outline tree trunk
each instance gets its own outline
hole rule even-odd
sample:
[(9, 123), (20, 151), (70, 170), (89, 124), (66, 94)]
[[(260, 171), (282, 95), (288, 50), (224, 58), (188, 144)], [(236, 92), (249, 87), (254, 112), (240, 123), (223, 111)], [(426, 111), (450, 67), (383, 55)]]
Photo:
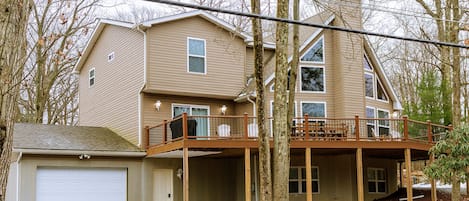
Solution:
[[(454, 126), (459, 126), (461, 122), (461, 84), (460, 65), (461, 67), (460, 60), (460, 48), (452, 48), (452, 79), (453, 83), (452, 88), (452, 104), (453, 102), (452, 111), (452, 116), (453, 120), (452, 122)], [(449, 41), (453, 43), (459, 43), (459, 33), (460, 31), (458, 22), (461, 20), (459, 2), (459, 0), (451, 0), (450, 5), (451, 12), (452, 16), (451, 17), (452, 21), (448, 23), (450, 23)]]
[[(288, 130), (290, 131), (293, 125), (294, 112), (295, 108), (295, 98), (297, 74), (299, 61), (299, 27), (296, 23), (293, 26), (293, 54), (290, 69), (290, 76), (288, 103), (288, 118), (289, 126)], [(299, 20), (299, 0), (294, 0), (293, 3), (293, 19), (295, 20)], [(298, 115), (302, 117), (303, 114)]]
[[(269, 142), (270, 140), (265, 128), (265, 109), (264, 111), (265, 103), (264, 80), (263, 72), (264, 72), (263, 54), (264, 56), (262, 28), (260, 19), (252, 18), (254, 45), (254, 64), (255, 69), (254, 73), (256, 82), (256, 94), (257, 92), (256, 105), (259, 141), (259, 162), (260, 184), (260, 201), (272, 201), (272, 183), (271, 164), (270, 147)], [(251, 0), (252, 12), (256, 14), (260, 13), (260, 0)]]
[[(275, 79), (274, 102), (274, 123), (273, 127), (274, 131), (273, 167), (273, 199), (276, 201), (289, 201), (289, 192), (288, 187), (289, 179), (290, 155), (289, 142), (288, 119), (287, 115), (288, 109), (287, 97), (288, 61), (287, 49), (288, 45), (288, 23), (276, 22), (276, 62)], [(289, 0), (277, 0), (277, 17), (280, 18), (287, 19), (288, 17)]]
[(460, 180), (456, 177), (452, 177), (452, 182), (451, 180), (452, 185), (452, 189), (451, 198), (452, 201), (460, 201)]
[(0, 2), (0, 92), (0, 147), (2, 147), (0, 158), (0, 201), (4, 201), (6, 196), (6, 189), (12, 149), (13, 139), (13, 129), (16, 118), (17, 110), (17, 100), (19, 96), (19, 88), (22, 78), (22, 74), (25, 61), (26, 39), (25, 31), (27, 26), (29, 12), (28, 8), (29, 0), (4, 0)]

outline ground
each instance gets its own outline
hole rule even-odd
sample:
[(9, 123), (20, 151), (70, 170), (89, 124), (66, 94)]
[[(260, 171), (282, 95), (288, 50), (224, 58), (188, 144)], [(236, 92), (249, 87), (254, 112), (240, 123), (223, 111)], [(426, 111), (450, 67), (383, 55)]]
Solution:
[[(431, 201), (431, 193), (430, 189), (426, 188), (414, 188), (413, 191), (413, 196), (416, 197), (414, 196), (424, 195), (424, 197), (422, 198), (414, 199), (414, 201)], [(399, 201), (399, 198), (406, 198), (407, 194), (406, 195), (406, 190), (405, 188), (401, 188), (396, 192), (387, 197), (376, 200), (377, 201)], [(440, 201), (451, 201), (451, 189), (438, 189), (437, 192), (437, 200)], [(461, 201), (469, 201), (469, 198), (465, 197), (467, 196), (463, 194), (460, 196), (462, 197)]]

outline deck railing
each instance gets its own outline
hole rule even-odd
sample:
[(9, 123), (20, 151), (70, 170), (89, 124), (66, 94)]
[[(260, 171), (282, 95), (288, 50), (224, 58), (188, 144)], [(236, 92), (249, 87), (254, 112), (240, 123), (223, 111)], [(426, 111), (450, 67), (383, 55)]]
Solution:
[[(353, 118), (328, 118), (310, 117), (306, 115), (302, 117), (297, 117), (293, 119), (290, 135), (292, 140), (339, 141), (416, 141), (426, 143), (434, 143), (444, 138), (446, 131), (451, 129), (451, 126), (445, 126), (436, 124), (429, 122), (424, 122), (407, 119), (406, 117), (396, 119), (380, 118), (360, 118), (358, 115)], [(257, 117), (251, 117), (246, 114), (241, 116), (189, 116), (185, 113), (180, 116), (171, 120), (166, 120), (156, 126), (146, 127), (146, 147), (151, 146), (168, 143), (184, 139), (205, 140), (256, 140), (258, 136)], [(272, 137), (274, 128), (272, 118), (268, 118), (265, 123), (267, 132)]]

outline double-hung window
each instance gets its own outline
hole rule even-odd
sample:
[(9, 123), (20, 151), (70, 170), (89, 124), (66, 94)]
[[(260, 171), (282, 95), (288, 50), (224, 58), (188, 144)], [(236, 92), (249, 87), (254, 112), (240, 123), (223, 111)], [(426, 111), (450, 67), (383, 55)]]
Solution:
[[(378, 123), (379, 135), (381, 136), (385, 135), (389, 135), (390, 133), (390, 121), (388, 120), (379, 120)], [(383, 119), (389, 119), (390, 117), (389, 111), (385, 110), (378, 109), (378, 118)]]
[(187, 71), (193, 73), (194, 73), (206, 74), (207, 69), (206, 68), (206, 42), (204, 39), (188, 38), (187, 41), (187, 52), (188, 56), (187, 61)]
[(385, 193), (386, 191), (386, 180), (385, 169), (381, 168), (369, 168), (367, 169), (368, 185), (368, 192), (371, 193)]
[[(289, 193), (295, 193), (297, 194), (302, 193), (306, 193), (306, 168), (304, 167), (292, 167), (290, 168), (289, 179)], [(319, 193), (319, 168), (317, 167), (312, 167), (311, 171), (312, 175), (312, 192), (315, 193)]]

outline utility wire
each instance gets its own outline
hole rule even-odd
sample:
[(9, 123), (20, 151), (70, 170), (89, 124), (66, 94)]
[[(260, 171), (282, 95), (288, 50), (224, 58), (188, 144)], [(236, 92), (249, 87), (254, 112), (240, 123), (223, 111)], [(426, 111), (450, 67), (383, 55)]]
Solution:
[(378, 33), (346, 28), (314, 23), (309, 23), (293, 20), (279, 18), (250, 13), (246, 13), (224, 9), (221, 9), (204, 6), (172, 1), (168, 0), (144, 0), (147, 1), (159, 3), (170, 5), (203, 10), (234, 15), (247, 17), (260, 19), (299, 25), (312, 27), (325, 29), (329, 30), (340, 31), (350, 33), (357, 33), (355, 34), (374, 36), (414, 42), (417, 42), (436, 45), (469, 49), (469, 46), (459, 44), (451, 43), (429, 40), (414, 38), (404, 37), (392, 35)]

